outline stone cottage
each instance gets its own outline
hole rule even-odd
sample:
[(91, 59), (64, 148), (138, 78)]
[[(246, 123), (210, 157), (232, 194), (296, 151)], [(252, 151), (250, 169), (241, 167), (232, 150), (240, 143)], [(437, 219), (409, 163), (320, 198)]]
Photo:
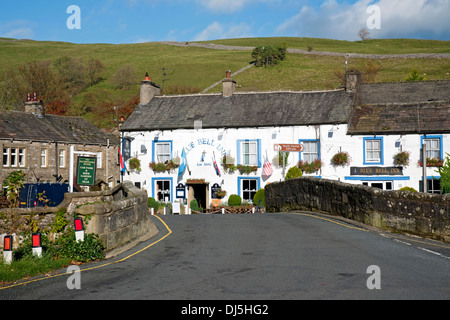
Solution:
[[(85, 156), (96, 158), (96, 182), (101, 181), (111, 187), (115, 186), (120, 180), (120, 172), (118, 164), (118, 150), (119, 138), (103, 132), (84, 119), (79, 117), (61, 116), (45, 114), (43, 102), (35, 98), (25, 102), (24, 111), (8, 111), (0, 113), (0, 148), (2, 155), (0, 166), (0, 182), (1, 184), (11, 171), (22, 170), (26, 175), (26, 183), (73, 183), (75, 188), (77, 187), (75, 179), (69, 182), (71, 174), (70, 165), (76, 171), (77, 156)], [(73, 153), (71, 160), (71, 149)]]

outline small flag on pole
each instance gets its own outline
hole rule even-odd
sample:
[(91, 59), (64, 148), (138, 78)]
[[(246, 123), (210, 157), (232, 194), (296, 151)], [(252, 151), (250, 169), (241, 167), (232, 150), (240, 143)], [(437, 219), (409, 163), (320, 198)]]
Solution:
[(265, 162), (263, 168), (264, 175), (268, 177), (270, 177), (272, 175), (273, 171), (270, 161), (269, 162), (267, 157), (266, 155)]
[(118, 148), (119, 155), (120, 161), (121, 172), (123, 172), (123, 174), (126, 170), (125, 162), (124, 162), (120, 148)]
[(213, 159), (214, 163), (214, 167), (217, 175), (220, 177), (221, 177), (221, 173), (216, 161), (215, 157), (215, 153), (213, 153), (214, 157)]
[(181, 163), (179, 167), (178, 177), (179, 176), (181, 176), (183, 174), (187, 167), (187, 160), (185, 152), (185, 150), (183, 147), (181, 158)]

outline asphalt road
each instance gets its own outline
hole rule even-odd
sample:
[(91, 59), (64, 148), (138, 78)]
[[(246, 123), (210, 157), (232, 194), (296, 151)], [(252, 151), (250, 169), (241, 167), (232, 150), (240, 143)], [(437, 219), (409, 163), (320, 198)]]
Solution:
[[(151, 217), (161, 231), (157, 236), (120, 256), (103, 262), (82, 265), (79, 277), (81, 289), (68, 290), (67, 284), (70, 274), (65, 274), (66, 270), (60, 270), (57, 274), (32, 280), (0, 291), (0, 300), (13, 299), (53, 299), (114, 300), (235, 300), (366, 299), (370, 300), (383, 299), (450, 299), (450, 245), (366, 230), (358, 226), (321, 216), (304, 213), (290, 214), (204, 215)], [(368, 283), (376, 287), (369, 290)]]

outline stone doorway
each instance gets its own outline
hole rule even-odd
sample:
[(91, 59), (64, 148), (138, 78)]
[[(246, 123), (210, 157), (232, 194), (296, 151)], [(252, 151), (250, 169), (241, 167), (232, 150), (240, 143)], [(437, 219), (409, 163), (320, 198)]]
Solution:
[(210, 200), (209, 191), (209, 183), (206, 183), (202, 181), (200, 182), (189, 182), (187, 183), (188, 191), (188, 202), (189, 204), (192, 200), (196, 199), (200, 207), (204, 209), (209, 209), (210, 207), (210, 203), (209, 205)]

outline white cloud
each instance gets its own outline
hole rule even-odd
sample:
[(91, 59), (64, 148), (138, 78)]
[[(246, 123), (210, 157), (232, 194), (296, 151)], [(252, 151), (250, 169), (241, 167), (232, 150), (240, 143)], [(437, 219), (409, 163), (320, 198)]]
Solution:
[(240, 11), (245, 5), (247, 3), (252, 0), (198, 0), (199, 4), (214, 12), (226, 13), (230, 13), (238, 11)]
[(16, 21), (11, 21), (4, 24), (0, 24), (0, 37), (12, 38), (21, 39), (32, 39), (35, 34), (33, 28), (36, 24), (32, 22), (25, 20), (14, 20)]
[(450, 36), (450, 20), (447, 15), (450, 10), (450, 0), (381, 0), (376, 2), (369, 0), (360, 0), (353, 4), (339, 3), (335, 0), (327, 0), (317, 9), (307, 6), (303, 6), (300, 12), (288, 19), (275, 30), (279, 34), (287, 34), (302, 37), (313, 37), (330, 38), (346, 40), (358, 40), (357, 32), (362, 28), (367, 26), (367, 19), (371, 16), (367, 12), (367, 8), (372, 4), (379, 6), (381, 11), (381, 30), (370, 30), (372, 36), (378, 38), (421, 37), (431, 37), (448, 40)]
[(232, 38), (252, 37), (252, 32), (250, 27), (246, 23), (234, 24), (226, 24), (224, 25), (217, 22), (213, 22), (195, 37), (193, 41), (201, 41)]
[(219, 13), (226, 14), (233, 13), (241, 11), (247, 7), (258, 5), (260, 3), (272, 4), (272, 5), (281, 3), (284, 0), (196, 0), (198, 4), (202, 6), (215, 13)]

